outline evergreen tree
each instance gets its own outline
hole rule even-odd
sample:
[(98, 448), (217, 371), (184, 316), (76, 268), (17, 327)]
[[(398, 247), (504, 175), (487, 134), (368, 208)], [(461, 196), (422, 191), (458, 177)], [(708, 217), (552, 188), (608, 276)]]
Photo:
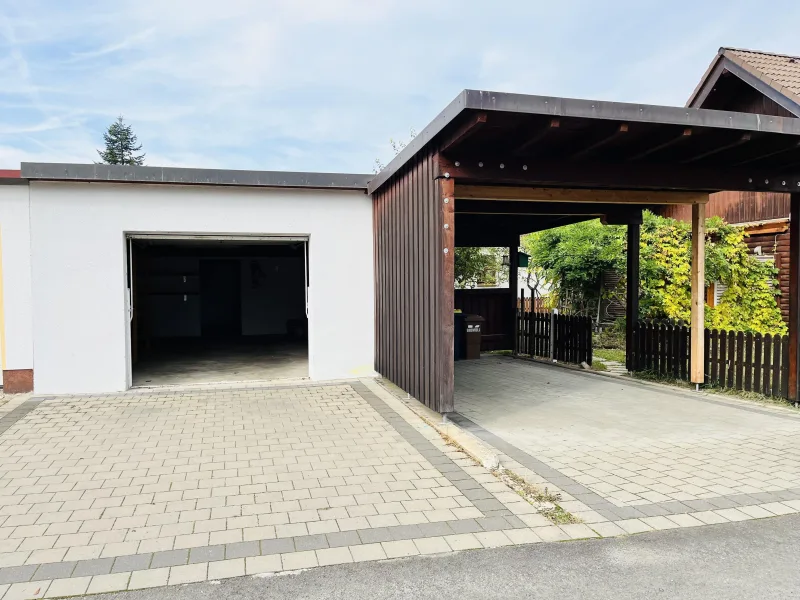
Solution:
[(97, 151), (101, 159), (101, 164), (126, 165), (135, 165), (139, 166), (144, 164), (145, 154), (135, 154), (142, 149), (141, 143), (137, 145), (138, 140), (130, 125), (126, 125), (122, 116), (119, 116), (116, 121), (111, 124), (103, 135), (106, 149)]

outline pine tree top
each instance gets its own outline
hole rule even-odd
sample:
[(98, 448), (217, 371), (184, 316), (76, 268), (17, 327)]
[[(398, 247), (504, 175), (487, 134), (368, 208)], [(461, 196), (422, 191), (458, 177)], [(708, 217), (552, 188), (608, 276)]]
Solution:
[(101, 164), (126, 165), (134, 165), (139, 166), (143, 165), (146, 154), (136, 154), (142, 147), (132, 129), (131, 125), (125, 124), (123, 116), (119, 116), (108, 128), (103, 135), (105, 149), (97, 151), (101, 159)]

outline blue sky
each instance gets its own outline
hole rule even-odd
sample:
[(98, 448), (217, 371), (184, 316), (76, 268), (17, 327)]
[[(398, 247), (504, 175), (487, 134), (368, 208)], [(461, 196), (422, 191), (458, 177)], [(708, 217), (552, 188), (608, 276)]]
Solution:
[(0, 168), (14, 168), (22, 161), (93, 162), (104, 128), (120, 113), (134, 126), (151, 165), (311, 171), (371, 172), (375, 158), (391, 158), (389, 139), (407, 139), (410, 128), (421, 129), (464, 88), (662, 104), (683, 105), (721, 45), (800, 54), (800, 4), (795, 0), (594, 1), (572, 0), (275, 0), (138, 0), (132, 3), (85, 0), (0, 0)]

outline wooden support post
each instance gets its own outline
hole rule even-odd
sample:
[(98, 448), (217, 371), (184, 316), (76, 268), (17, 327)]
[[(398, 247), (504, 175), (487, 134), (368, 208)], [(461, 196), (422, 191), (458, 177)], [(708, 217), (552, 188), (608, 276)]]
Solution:
[[(512, 344), (513, 354), (519, 354), (518, 341), (518, 322), (517, 314), (519, 299), (518, 272), (519, 260), (519, 237), (517, 236), (511, 243), (509, 247), (509, 285), (511, 309), (511, 317), (512, 321), (511, 326)], [(525, 310), (523, 305), (520, 309)]]
[(789, 251), (790, 255), (789, 262), (789, 322), (788, 326), (789, 332), (788, 398), (790, 401), (797, 402), (799, 397), (798, 388), (798, 382), (800, 382), (800, 350), (798, 346), (800, 342), (800, 193), (791, 194), (790, 207)]
[(439, 412), (444, 413), (454, 412), (454, 293), (455, 215), (454, 209), (455, 199), (455, 183), (452, 178), (441, 179), (441, 197), (440, 204), (442, 229), (440, 254), (441, 256), (440, 323), (442, 334), (439, 351), (439, 358), (441, 369)]
[(632, 372), (635, 368), (634, 361), (634, 347), (635, 341), (633, 336), (634, 326), (639, 317), (640, 260), (640, 223), (629, 223), (627, 227), (627, 275), (626, 312), (626, 369)]
[(692, 226), (691, 283), (691, 383), (701, 384), (705, 381), (704, 364), (704, 318), (705, 296), (705, 272), (704, 268), (705, 254), (705, 204), (693, 204), (692, 209)]

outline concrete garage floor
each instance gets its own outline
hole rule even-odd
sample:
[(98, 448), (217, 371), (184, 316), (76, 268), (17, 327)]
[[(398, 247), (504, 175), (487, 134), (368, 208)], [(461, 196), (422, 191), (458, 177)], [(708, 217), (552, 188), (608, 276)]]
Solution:
[(639, 518), (742, 507), (757, 502), (800, 501), (800, 414), (792, 409), (762, 406), (754, 403), (596, 375), (504, 357), (483, 356), (480, 360), (456, 362), (456, 421), (529, 468), (575, 498), (563, 507), (574, 513), (590, 509), (605, 517)]
[(259, 381), (268, 381), (284, 379), (300, 379), (308, 377), (308, 351), (306, 342), (275, 342), (256, 343), (245, 341), (235, 342), (201, 342), (184, 344), (155, 351), (143, 358), (133, 368), (133, 387)]

